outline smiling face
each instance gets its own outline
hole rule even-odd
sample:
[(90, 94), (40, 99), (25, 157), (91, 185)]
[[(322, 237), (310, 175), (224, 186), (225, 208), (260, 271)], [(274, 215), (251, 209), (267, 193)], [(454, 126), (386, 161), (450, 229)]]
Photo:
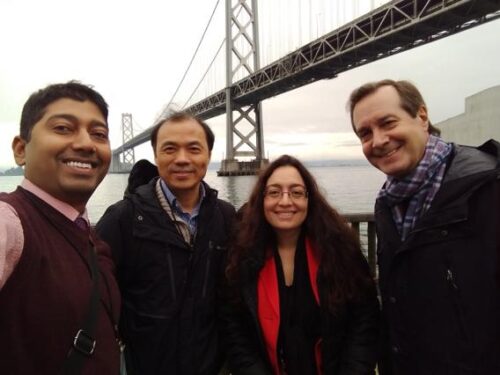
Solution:
[(108, 137), (108, 128), (105, 118), (97, 106), (90, 101), (77, 101), (66, 98), (55, 101), (48, 105), (42, 118), (33, 126), (29, 142), (19, 136), (15, 137), (12, 146), (17, 165), (24, 165), (25, 177), (40, 188), (52, 196), (71, 205), (81, 212), (92, 194), (107, 173), (111, 157), (111, 152)]
[(206, 173), (210, 158), (210, 153), (205, 133), (201, 125), (193, 118), (173, 122), (168, 121), (162, 125), (158, 131), (156, 144), (155, 161), (161, 177), (177, 198), (187, 197), (198, 197), (200, 184)]
[(428, 131), (429, 123), (425, 106), (420, 107), (415, 117), (410, 116), (401, 106), (399, 94), (393, 86), (382, 86), (373, 93), (360, 100), (354, 107), (352, 119), (355, 131), (361, 141), (364, 155), (370, 163), (387, 175), (400, 178), (405, 176), (414, 170), (424, 155), (426, 145), (429, 135)]
[[(278, 234), (286, 232), (291, 232), (298, 233), (307, 215), (308, 207), (308, 200), (307, 195), (299, 198), (298, 194), (289, 193), (295, 190), (300, 190), (305, 191), (305, 183), (298, 170), (292, 166), (284, 166), (276, 169), (270, 176), (266, 184), (266, 192), (270, 189), (276, 189), (285, 192), (276, 197), (265, 194), (264, 199), (264, 215), (267, 221)], [(293, 198), (294, 194), (298, 197)]]

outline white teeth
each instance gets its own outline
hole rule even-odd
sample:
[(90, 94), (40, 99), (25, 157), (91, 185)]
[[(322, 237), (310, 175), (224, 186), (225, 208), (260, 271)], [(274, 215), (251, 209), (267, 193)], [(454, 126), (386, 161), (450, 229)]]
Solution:
[(86, 163), (74, 161), (73, 161), (66, 162), (66, 164), (71, 167), (73, 167), (85, 169), (91, 169), (92, 167), (90, 163)]
[(391, 151), (384, 156), (387, 157), (388, 157), (393, 155), (397, 150), (398, 149), (395, 149)]
[(293, 216), (293, 212), (281, 212), (276, 214), (278, 214), (278, 217), (283, 218), (291, 218)]

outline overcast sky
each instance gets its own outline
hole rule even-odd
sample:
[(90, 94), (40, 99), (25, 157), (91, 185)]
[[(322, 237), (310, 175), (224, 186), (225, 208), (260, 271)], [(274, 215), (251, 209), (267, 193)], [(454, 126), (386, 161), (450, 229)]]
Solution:
[[(112, 148), (121, 144), (120, 124), (122, 112), (132, 113), (138, 131), (148, 128), (170, 99), (185, 70), (217, 0), (145, 0), (140, 2), (128, 0), (118, 2), (103, 0), (72, 1), (66, 0), (0, 0), (0, 170), (14, 165), (10, 146), (12, 138), (17, 134), (21, 108), (30, 93), (48, 84), (76, 79), (94, 86), (110, 104), (110, 125)], [(345, 73), (334, 79), (315, 83), (263, 102), (265, 151), (272, 158), (284, 152), (306, 159), (357, 158), (362, 156), (359, 143), (352, 133), (345, 104), (350, 92), (364, 82), (386, 78), (411, 80), (421, 89), (427, 102), (433, 123), (463, 113), (465, 97), (500, 83), (500, 19), (489, 23)], [(333, 8), (337, 2), (324, 0), (266, 0), (260, 11), (262, 26), (272, 36), (260, 41), (264, 58), (271, 58), (283, 48), (290, 50), (311, 38), (328, 31), (353, 9)], [(216, 134), (216, 142), (212, 160), (220, 160), (225, 149), (225, 116), (208, 120)], [(222, 0), (214, 20), (218, 27), (206, 34), (210, 40), (208, 50), (214, 53), (220, 43), (224, 0)], [(136, 148), (136, 158), (153, 156), (148, 144)], [(355, 11), (363, 12), (366, 5), (373, 2), (376, 6), (385, 1), (358, 0)], [(296, 15), (286, 14), (277, 26), (285, 4), (294, 9)], [(209, 52), (204, 53), (205, 66), (200, 65), (197, 70), (206, 69)], [(294, 37), (282, 37), (293, 32), (298, 34)], [(342, 17), (334, 13), (337, 9), (342, 10)], [(272, 48), (273, 43), (286, 46)]]

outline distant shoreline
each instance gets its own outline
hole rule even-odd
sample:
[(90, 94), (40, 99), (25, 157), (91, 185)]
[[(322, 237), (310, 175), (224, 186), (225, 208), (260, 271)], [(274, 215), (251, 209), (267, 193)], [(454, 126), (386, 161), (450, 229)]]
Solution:
[[(303, 160), (304, 164), (308, 167), (330, 167), (334, 166), (338, 167), (347, 166), (365, 166), (369, 165), (366, 159), (327, 159), (325, 160)], [(21, 176), (25, 173), (22, 167), (13, 167), (11, 168), (0, 168), (0, 176)], [(208, 170), (216, 170), (220, 169), (220, 161), (215, 161), (217, 162), (212, 162), (209, 166)]]
[[(336, 159), (314, 160), (301, 160), (306, 167), (332, 167), (355, 166), (368, 166), (370, 165), (366, 159), (358, 158), (360, 159)], [(209, 166), (208, 170), (216, 170), (220, 169), (220, 164), (222, 164), (218, 161), (216, 162), (212, 162)]]
[(24, 169), (21, 167), (13, 167), (4, 171), (0, 171), (0, 176), (20, 176), (24, 175)]

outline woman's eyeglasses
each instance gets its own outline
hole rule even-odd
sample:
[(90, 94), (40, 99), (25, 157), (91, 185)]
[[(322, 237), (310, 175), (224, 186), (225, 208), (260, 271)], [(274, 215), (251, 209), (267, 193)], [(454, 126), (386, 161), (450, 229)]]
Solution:
[(295, 201), (299, 201), (308, 197), (307, 189), (306, 191), (303, 187), (294, 187), (287, 191), (281, 189), (277, 187), (269, 187), (264, 192), (264, 196), (269, 199), (274, 200), (281, 199), (284, 194), (288, 194), (289, 198)]

